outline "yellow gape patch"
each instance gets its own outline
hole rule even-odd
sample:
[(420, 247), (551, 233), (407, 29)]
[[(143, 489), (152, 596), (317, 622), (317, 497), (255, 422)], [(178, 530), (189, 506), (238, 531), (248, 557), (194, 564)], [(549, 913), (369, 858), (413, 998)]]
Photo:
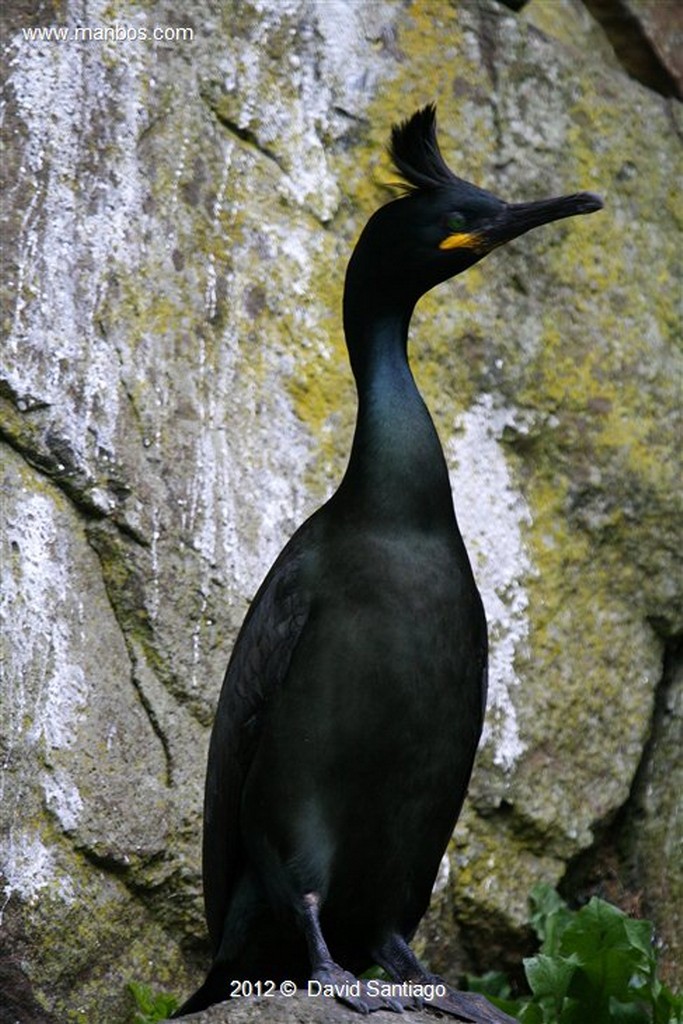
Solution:
[(457, 232), (447, 236), (439, 244), (439, 248), (443, 250), (448, 250), (456, 248), (470, 248), (478, 250), (484, 247), (484, 240), (480, 233), (461, 232)]

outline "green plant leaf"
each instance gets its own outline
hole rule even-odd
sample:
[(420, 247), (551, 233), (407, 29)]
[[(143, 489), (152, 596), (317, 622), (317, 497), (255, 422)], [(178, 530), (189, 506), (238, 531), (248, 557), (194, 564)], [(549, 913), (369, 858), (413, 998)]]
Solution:
[(653, 941), (653, 928), (651, 922), (632, 918), (624, 915), (623, 922), (625, 931), (629, 942), (632, 947), (639, 950), (643, 955), (643, 960), (649, 962), (654, 966), (655, 960)]
[(540, 883), (532, 888), (530, 896), (531, 913), (530, 922), (541, 943), (541, 950), (544, 954), (555, 955), (559, 950), (560, 939), (567, 925), (571, 922), (572, 916), (564, 901), (552, 887), (544, 883)]
[(468, 979), (471, 990), (484, 992), (493, 1002), (524, 1024), (683, 1024), (683, 996), (671, 992), (657, 978), (656, 952), (653, 942), (653, 927), (650, 922), (632, 919), (612, 905), (595, 897), (578, 911), (571, 911), (558, 894), (547, 885), (535, 886), (530, 898), (531, 922), (541, 942), (540, 953), (523, 961), (532, 995), (510, 1000), (510, 987), (498, 972), (492, 972), (481, 979)]
[(611, 997), (608, 1004), (610, 1019), (615, 1024), (651, 1024), (652, 1017), (643, 1004), (623, 1003)]
[(502, 999), (509, 1000), (511, 995), (511, 988), (506, 975), (500, 971), (491, 971), (481, 976), (466, 975), (465, 979), (468, 991), (476, 992), (489, 996), (493, 996)]
[[(654, 967), (649, 942), (645, 942), (646, 928), (629, 928), (627, 916), (617, 908), (595, 897), (588, 904), (575, 914), (574, 918), (564, 931), (560, 943), (560, 951), (563, 956), (571, 956), (579, 962), (582, 968), (574, 974), (569, 994), (586, 1005), (594, 1005), (601, 1010), (607, 1008), (612, 998), (623, 1003), (642, 1000), (642, 985), (653, 976)], [(651, 926), (647, 924), (647, 934), (651, 934)], [(643, 922), (633, 922), (642, 926)]]
[(593, 896), (588, 904), (575, 913), (572, 920), (562, 934), (561, 952), (564, 956), (576, 952), (583, 963), (589, 961), (606, 948), (630, 947), (624, 926), (625, 915), (617, 908)]
[[(527, 1003), (516, 1015), (521, 1024), (544, 1024), (544, 1017), (543, 1010), (538, 1003)], [(506, 1009), (503, 1005), (502, 1009)]]
[(683, 1024), (683, 994), (675, 994), (657, 981), (657, 989), (653, 999), (653, 1024)]
[(156, 992), (147, 985), (135, 982), (129, 982), (127, 987), (135, 1002), (136, 1011), (132, 1024), (156, 1024), (156, 1022), (166, 1020), (179, 1005), (178, 999), (173, 995), (161, 992)]
[(577, 964), (574, 960), (553, 957), (539, 953), (536, 957), (528, 958), (523, 961), (527, 979), (533, 994), (539, 1000), (550, 998), (554, 1001), (557, 1011), (560, 1011), (573, 976), (577, 968)]

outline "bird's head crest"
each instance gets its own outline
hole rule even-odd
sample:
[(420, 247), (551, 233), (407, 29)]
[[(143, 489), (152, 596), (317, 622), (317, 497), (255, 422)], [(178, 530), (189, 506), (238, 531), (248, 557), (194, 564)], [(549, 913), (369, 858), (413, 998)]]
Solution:
[(494, 194), (458, 176), (448, 167), (437, 142), (435, 105), (429, 103), (392, 129), (388, 152), (401, 178), (403, 195), (377, 209), (364, 228), (347, 270), (347, 292), (391, 309), (413, 305), (432, 287), (466, 270), (494, 249), (538, 226), (563, 218), (601, 209), (602, 200), (591, 193), (580, 193), (523, 203), (508, 203)]
[(436, 109), (434, 104), (430, 103), (417, 111), (408, 119), (394, 126), (392, 130), (389, 151), (393, 163), (403, 180), (398, 186), (409, 192), (420, 190), (429, 190), (446, 187), (453, 187), (459, 180), (448, 167), (441, 154), (436, 137)]

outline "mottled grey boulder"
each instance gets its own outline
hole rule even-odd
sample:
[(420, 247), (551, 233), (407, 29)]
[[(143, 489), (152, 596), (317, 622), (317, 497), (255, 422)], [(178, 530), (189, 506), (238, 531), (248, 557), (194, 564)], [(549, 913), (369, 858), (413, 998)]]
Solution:
[[(434, 967), (449, 976), (517, 959), (524, 946), (527, 892), (538, 879), (581, 887), (577, 864), (597, 865), (613, 823), (627, 822), (638, 852), (624, 876), (673, 949), (675, 929), (667, 896), (681, 880), (674, 847), (654, 825), (663, 814), (673, 836), (677, 809), (667, 793), (678, 748), (657, 701), (682, 625), (678, 456), (681, 370), (678, 297), (680, 108), (626, 75), (599, 26), (579, 3), (528, 3), (517, 15), (498, 3), (197, 2), (188, 13), (170, 3), (97, 2), (87, 6), (13, 3), (5, 12), (6, 76), (0, 421), (2, 472), (2, 632), (0, 860), (4, 889), (0, 975), (8, 1001), (36, 1020), (124, 1022), (130, 1012), (129, 979), (187, 993), (205, 961), (199, 861), (201, 798), (208, 729), (228, 655), (251, 595), (288, 534), (332, 491), (343, 470), (356, 412), (338, 312), (345, 264), (363, 221), (386, 197), (389, 125), (428, 100), (438, 100), (443, 150), (456, 171), (514, 201), (581, 188), (604, 193), (605, 212), (525, 237), (426, 298), (416, 313), (411, 344), (415, 370), (445, 444), (459, 517), (488, 609), (493, 646), (489, 718), (468, 801), (417, 945)], [(628, 812), (634, 780), (649, 778), (647, 830)], [(48, 26), (67, 35), (41, 39), (27, 30)]]
[[(360, 1018), (357, 1012), (329, 997), (310, 997), (304, 992), (300, 992), (290, 999), (280, 995), (232, 1000), (214, 1006), (203, 1012), (183, 1018), (189, 1024), (356, 1024)], [(419, 1012), (410, 1011), (406, 1018), (411, 1024), (432, 1024), (445, 1018), (426, 1009)], [(394, 1024), (402, 1018), (389, 1010), (380, 1010), (372, 1013), (371, 1019), (374, 1024)]]

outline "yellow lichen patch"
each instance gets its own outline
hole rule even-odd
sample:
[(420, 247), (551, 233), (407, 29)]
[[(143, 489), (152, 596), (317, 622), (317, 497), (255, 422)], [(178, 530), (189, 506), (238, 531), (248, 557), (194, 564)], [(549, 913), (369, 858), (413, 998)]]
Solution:
[(477, 814), (471, 804), (466, 804), (451, 842), (449, 851), (456, 870), (453, 876), (452, 903), (460, 923), (471, 927), (482, 914), (490, 918), (493, 923), (500, 920), (500, 907), (505, 904), (508, 916), (508, 924), (521, 928), (527, 920), (529, 891), (539, 879), (555, 884), (563, 871), (561, 859), (545, 848), (543, 837), (529, 835), (513, 815), (494, 812), (491, 817), (483, 818)]
[[(470, 140), (486, 128), (490, 114), (471, 98), (465, 103), (452, 103), (453, 67), (457, 66), (456, 81), (473, 83), (482, 77), (476, 59), (466, 59), (461, 21), (455, 9), (445, 5), (435, 8), (416, 3), (402, 20), (397, 46), (412, 54), (409, 68), (397, 63), (391, 89), (380, 90), (372, 102), (367, 116), (368, 130), (361, 144), (355, 147), (351, 158), (343, 151), (336, 159), (339, 184), (354, 209), (352, 221), (336, 222), (343, 232), (334, 249), (326, 242), (323, 252), (316, 253), (309, 288), (315, 299), (315, 325), (309, 329), (308, 343), (299, 356), (288, 386), (297, 416), (308, 426), (316, 440), (316, 453), (305, 482), (320, 494), (342, 470), (350, 439), (355, 406), (353, 386), (341, 332), (341, 292), (344, 268), (363, 222), (377, 207), (394, 196), (381, 184), (395, 180), (385, 150), (390, 126), (421, 104), (435, 100), (440, 107), (441, 140), (445, 156), (457, 172), (478, 181), (492, 158), (481, 143), (471, 147)], [(470, 299), (458, 303), (457, 317), (453, 313), (453, 296), (444, 289), (423, 299), (416, 314), (412, 332), (417, 342), (410, 347), (415, 373), (438, 420), (442, 408), (458, 396), (461, 405), (472, 395), (467, 364), (458, 353), (459, 337), (469, 332), (468, 311), (476, 316), (476, 300), (482, 277), (473, 271), (464, 287)], [(296, 317), (286, 316), (280, 325), (294, 338), (300, 329)], [(404, 110), (397, 111), (396, 97), (404, 94), (411, 99)], [(435, 46), (442, 52), (442, 62), (435, 72), (433, 57)], [(414, 89), (417, 81), (423, 82), (422, 91)]]

